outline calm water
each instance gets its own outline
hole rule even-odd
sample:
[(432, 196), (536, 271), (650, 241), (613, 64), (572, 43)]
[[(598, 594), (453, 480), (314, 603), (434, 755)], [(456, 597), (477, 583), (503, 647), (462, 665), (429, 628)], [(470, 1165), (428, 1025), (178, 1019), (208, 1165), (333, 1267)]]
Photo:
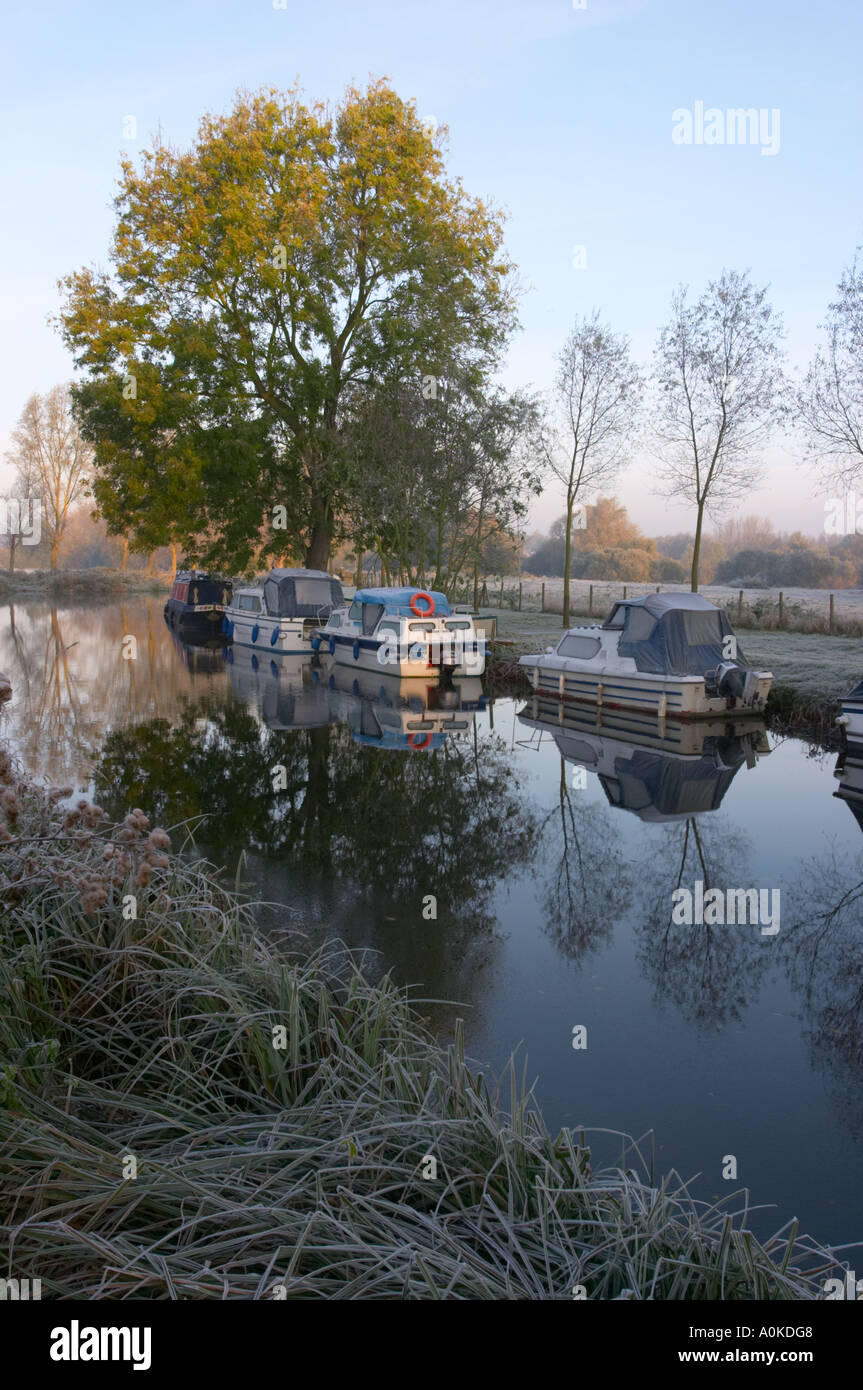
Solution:
[[(249, 652), (184, 647), (167, 631), (156, 600), (100, 609), (21, 606), (0, 610), (0, 668), (13, 678), (15, 695), (3, 725), (33, 774), (94, 792), (113, 814), (138, 805), (164, 825), (193, 820), (202, 852), (231, 868), (244, 853), (244, 875), (277, 916), (290, 913), (313, 942), (330, 935), (379, 953), (379, 964), (431, 1002), (425, 1008), (443, 1035), (463, 1016), (470, 1054), (497, 1070), (517, 1048), (549, 1122), (643, 1135), (660, 1171), (675, 1167), (707, 1198), (746, 1184), (754, 1202), (773, 1204), (754, 1224), (764, 1232), (795, 1216), (815, 1235), (834, 1244), (863, 1240), (863, 833), (850, 805), (834, 796), (836, 758), (762, 731), (713, 727), (702, 735), (626, 725), (511, 699), (486, 700), (475, 681), (429, 701), (389, 678), (355, 686), (353, 671), (262, 659), (256, 670)], [(779, 889), (781, 930), (765, 936), (758, 925), (675, 925), (672, 891), (701, 880), (707, 887)], [(619, 1142), (598, 1135), (593, 1145), (603, 1158), (617, 1158)], [(737, 1183), (722, 1181), (725, 1155), (737, 1157)], [(123, 637), (136, 637), (137, 659), (122, 659)], [(572, 1047), (576, 1026), (587, 1028), (587, 1048)]]

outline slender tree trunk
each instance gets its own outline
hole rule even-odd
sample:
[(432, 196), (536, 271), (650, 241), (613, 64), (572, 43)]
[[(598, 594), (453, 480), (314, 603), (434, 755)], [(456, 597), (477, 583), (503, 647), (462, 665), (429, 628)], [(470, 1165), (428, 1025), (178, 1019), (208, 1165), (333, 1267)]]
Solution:
[(9, 561), (8, 572), (13, 573), (15, 569), (15, 559), (17, 543), (17, 536), (10, 533), (8, 540), (9, 550)]
[(152, 576), (154, 568), (154, 552), (150, 552), (148, 560), (147, 572), (148, 576)]
[(170, 543), (172, 574), (176, 574), (177, 570), (177, 544), (171, 541)]
[(129, 542), (127, 537), (123, 535), (122, 542), (121, 565), (121, 573), (125, 575), (127, 572), (128, 559), (129, 553)]
[(703, 497), (698, 506), (691, 570), (691, 592), (698, 592), (699, 565), (705, 501)]
[(355, 587), (361, 588), (363, 579), (363, 568), (364, 546), (361, 540), (357, 539), (355, 542)]
[(571, 561), (571, 536), (574, 500), (574, 495), (568, 492), (567, 499), (565, 540), (564, 574), (563, 583), (562, 625), (564, 629), (568, 629), (570, 622), (570, 583)]
[(60, 541), (58, 536), (52, 540), (50, 554), (50, 567), (53, 572), (56, 569), (59, 556)]
[(473, 574), (473, 611), (476, 612), (479, 606), (479, 565), (478, 559), (474, 561)]

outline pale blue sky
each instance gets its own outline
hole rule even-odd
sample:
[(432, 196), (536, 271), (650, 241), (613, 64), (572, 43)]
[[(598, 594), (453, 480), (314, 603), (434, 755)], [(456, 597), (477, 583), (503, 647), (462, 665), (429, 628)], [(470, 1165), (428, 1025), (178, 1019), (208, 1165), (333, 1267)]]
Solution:
[[(556, 353), (575, 315), (597, 307), (646, 360), (677, 282), (700, 287), (726, 267), (750, 270), (785, 314), (791, 364), (805, 365), (840, 273), (863, 238), (861, 50), (863, 7), (854, 0), (724, 0), (591, 0), (580, 10), (569, 1), (464, 0), (434, 4), (289, 0), (281, 10), (270, 0), (123, 0), (33, 4), (4, 0), (0, 95), (3, 142), (2, 373), (0, 452), (28, 394), (70, 376), (70, 362), (45, 317), (57, 306), (56, 278), (72, 268), (106, 262), (118, 156), (142, 148), (157, 124), (174, 144), (188, 143), (204, 110), (226, 110), (237, 87), (288, 86), (297, 76), (310, 97), (338, 98), (348, 82), (386, 75), (404, 97), (416, 98), (420, 113), (449, 125), (449, 170), (508, 213), (507, 245), (529, 290), (505, 374), (509, 384), (548, 386)], [(764, 156), (758, 146), (678, 145), (672, 141), (672, 113), (701, 101), (705, 107), (779, 109), (779, 153)], [(769, 483), (746, 504), (784, 528), (821, 529), (824, 502), (812, 480), (793, 465), (800, 446), (790, 439), (772, 451)], [(648, 532), (683, 528), (688, 518), (651, 493), (650, 462), (644, 457), (616, 490)], [(561, 510), (551, 490), (533, 513), (543, 526)], [(138, 139), (122, 138), (127, 115), (137, 118)], [(587, 268), (572, 268), (575, 246), (585, 246)]]

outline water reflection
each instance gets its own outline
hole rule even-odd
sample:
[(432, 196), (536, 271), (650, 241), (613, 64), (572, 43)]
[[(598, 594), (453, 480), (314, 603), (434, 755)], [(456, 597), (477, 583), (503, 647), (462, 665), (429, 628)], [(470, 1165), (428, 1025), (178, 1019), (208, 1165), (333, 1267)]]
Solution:
[(552, 737), (565, 761), (596, 774), (610, 805), (630, 811), (645, 821), (664, 822), (718, 809), (740, 766), (754, 767), (758, 757), (770, 752), (764, 723), (756, 720), (679, 722), (580, 706), (535, 696), (517, 717), (524, 726)]

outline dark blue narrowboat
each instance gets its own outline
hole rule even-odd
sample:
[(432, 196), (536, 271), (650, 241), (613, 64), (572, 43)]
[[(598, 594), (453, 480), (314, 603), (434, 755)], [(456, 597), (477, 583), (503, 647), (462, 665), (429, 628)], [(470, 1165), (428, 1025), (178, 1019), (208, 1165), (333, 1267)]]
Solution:
[(196, 570), (181, 570), (176, 573), (170, 596), (165, 605), (164, 616), (170, 627), (183, 634), (218, 635), (221, 631), (224, 612), (232, 597), (232, 583), (219, 576)]

